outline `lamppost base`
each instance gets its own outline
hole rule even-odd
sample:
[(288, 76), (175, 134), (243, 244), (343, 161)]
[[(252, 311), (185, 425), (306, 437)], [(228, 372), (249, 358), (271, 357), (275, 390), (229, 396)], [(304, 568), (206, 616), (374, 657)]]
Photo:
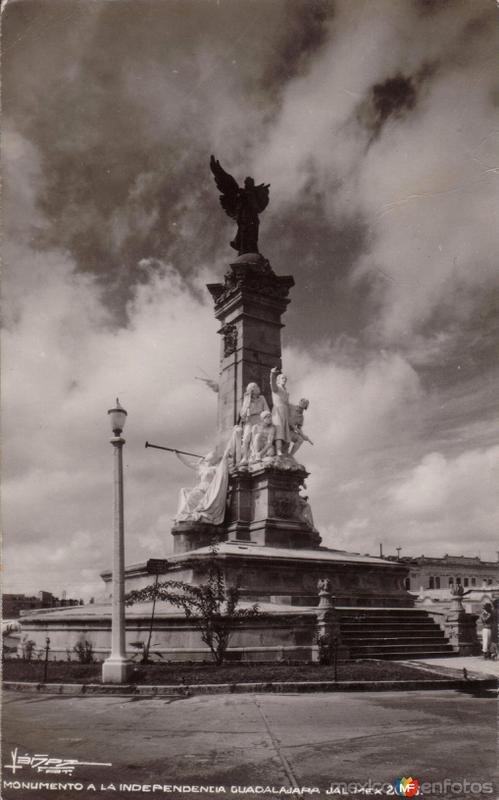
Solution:
[(102, 663), (102, 682), (105, 683), (124, 684), (129, 682), (134, 665), (130, 660), (122, 657), (110, 657)]

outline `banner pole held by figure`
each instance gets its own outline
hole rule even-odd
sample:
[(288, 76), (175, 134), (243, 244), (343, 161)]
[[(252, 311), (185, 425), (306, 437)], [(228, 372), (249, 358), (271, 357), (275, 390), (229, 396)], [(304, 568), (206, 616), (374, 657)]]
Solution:
[(154, 444), (152, 444), (146, 441), (145, 446), (147, 448), (152, 448), (164, 450), (170, 452), (177, 454), (181, 454), (195, 457), (200, 459), (204, 458), (204, 456), (197, 454), (163, 446), (159, 446)]

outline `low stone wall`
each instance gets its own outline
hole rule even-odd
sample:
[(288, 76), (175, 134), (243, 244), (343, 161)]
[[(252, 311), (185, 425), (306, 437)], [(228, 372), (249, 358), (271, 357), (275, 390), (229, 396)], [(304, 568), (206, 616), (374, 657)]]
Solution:
[[(316, 657), (316, 610), (310, 609), (294, 613), (266, 613), (252, 619), (242, 620), (232, 635), (227, 658), (247, 661), (312, 660)], [(80, 642), (90, 642), (96, 660), (104, 660), (109, 655), (111, 638), (111, 623), (110, 608), (92, 606), (92, 616), (73, 615), (56, 612), (25, 616), (22, 621), (22, 640), (32, 640), (35, 644), (35, 651), (40, 651), (45, 647), (46, 637), (50, 638), (50, 658), (78, 660), (73, 648)], [(200, 661), (211, 659), (210, 651), (202, 641), (200, 633), (192, 623), (181, 614), (158, 612), (155, 616), (151, 641), (151, 653), (165, 661)], [(141, 653), (139, 647), (133, 647), (131, 643), (148, 642), (150, 619), (150, 613), (126, 615), (126, 637), (127, 655), (131, 657)]]

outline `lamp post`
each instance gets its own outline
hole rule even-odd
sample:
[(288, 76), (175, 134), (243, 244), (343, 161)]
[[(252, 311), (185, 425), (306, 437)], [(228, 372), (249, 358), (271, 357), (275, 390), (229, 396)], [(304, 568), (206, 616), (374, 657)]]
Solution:
[(126, 657), (125, 631), (124, 594), (124, 513), (123, 490), (123, 463), (122, 452), (125, 441), (121, 434), (125, 424), (127, 413), (121, 406), (117, 398), (115, 408), (109, 410), (110, 419), (113, 436), (110, 441), (114, 449), (114, 528), (113, 559), (112, 622), (111, 655), (103, 662), (102, 673), (102, 679), (104, 683), (126, 683), (133, 664)]

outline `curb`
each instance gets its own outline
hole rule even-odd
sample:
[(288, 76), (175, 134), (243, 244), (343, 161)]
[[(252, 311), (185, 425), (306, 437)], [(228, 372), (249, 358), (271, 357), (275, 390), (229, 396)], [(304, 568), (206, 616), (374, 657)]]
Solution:
[(4, 690), (32, 693), (45, 693), (59, 695), (126, 695), (147, 697), (168, 696), (186, 697), (196, 695), (242, 693), (292, 693), (370, 691), (413, 691), (447, 689), (445, 690), (472, 691), (476, 689), (497, 689), (499, 681), (494, 678), (459, 679), (443, 678), (444, 679), (373, 681), (320, 681), (218, 684), (178, 685), (146, 685), (128, 684), (124, 685), (102, 684), (45, 684), (29, 682), (3, 682)]

